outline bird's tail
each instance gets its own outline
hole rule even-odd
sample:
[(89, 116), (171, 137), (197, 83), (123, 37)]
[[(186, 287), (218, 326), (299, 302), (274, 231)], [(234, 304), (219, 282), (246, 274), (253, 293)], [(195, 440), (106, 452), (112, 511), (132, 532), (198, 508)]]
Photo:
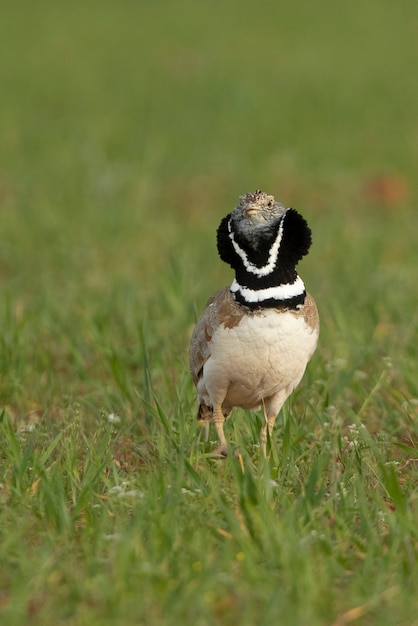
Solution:
[[(201, 403), (198, 410), (197, 416), (197, 420), (202, 422), (211, 421), (213, 414), (213, 408)], [(222, 407), (223, 414), (226, 420), (232, 409)]]
[(202, 403), (200, 403), (197, 415), (197, 420), (200, 421), (204, 422), (210, 420), (211, 420), (213, 413), (213, 409), (209, 407)]

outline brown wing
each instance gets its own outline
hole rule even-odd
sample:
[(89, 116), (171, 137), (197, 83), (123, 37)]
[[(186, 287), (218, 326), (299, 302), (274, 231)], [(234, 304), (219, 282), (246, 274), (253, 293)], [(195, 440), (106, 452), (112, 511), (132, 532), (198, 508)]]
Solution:
[(207, 303), (194, 329), (190, 343), (189, 357), (190, 369), (194, 384), (197, 385), (198, 381), (202, 374), (204, 365), (210, 356), (211, 352), (210, 343), (213, 335), (218, 327), (222, 325), (226, 328), (232, 328), (238, 324), (243, 317), (244, 313), (240, 306), (234, 300), (230, 291), (229, 287), (225, 287), (214, 294)]
[(310, 293), (308, 292), (306, 296), (305, 302), (301, 312), (307, 324), (314, 330), (319, 331), (319, 316), (316, 304), (314, 299)]

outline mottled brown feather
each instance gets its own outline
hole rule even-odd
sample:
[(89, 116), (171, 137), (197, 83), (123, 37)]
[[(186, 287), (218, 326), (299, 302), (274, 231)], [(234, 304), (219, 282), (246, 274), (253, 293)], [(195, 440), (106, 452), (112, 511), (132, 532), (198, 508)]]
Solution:
[(214, 333), (219, 326), (223, 324), (225, 328), (232, 328), (238, 325), (245, 313), (243, 307), (236, 303), (228, 287), (225, 287), (214, 294), (208, 301), (194, 329), (190, 344), (190, 351), (189, 356), (191, 373), (194, 384), (196, 385), (202, 371), (204, 365), (210, 355), (210, 342)]
[(319, 316), (316, 304), (314, 299), (311, 294), (307, 292), (304, 304), (302, 308), (295, 311), (295, 315), (303, 317), (307, 325), (314, 330), (319, 330)]

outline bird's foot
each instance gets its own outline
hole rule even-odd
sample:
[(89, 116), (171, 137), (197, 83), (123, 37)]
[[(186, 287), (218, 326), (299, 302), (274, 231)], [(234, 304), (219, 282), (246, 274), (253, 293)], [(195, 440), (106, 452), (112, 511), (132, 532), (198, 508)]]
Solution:
[(222, 444), (215, 449), (215, 450), (205, 456), (216, 458), (215, 457), (226, 459), (224, 458), (226, 458), (228, 454), (228, 450), (227, 445)]

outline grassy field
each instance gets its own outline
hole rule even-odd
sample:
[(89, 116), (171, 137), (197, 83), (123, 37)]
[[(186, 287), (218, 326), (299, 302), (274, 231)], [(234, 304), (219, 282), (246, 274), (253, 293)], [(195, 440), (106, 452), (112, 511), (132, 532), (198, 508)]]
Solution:
[[(347, 3), (229, 0), (200, 3), (186, 0), (51, 2), (21, 2), (0, 7), (0, 624), (42, 626), (163, 625), (418, 626), (418, 248), (417, 243), (418, 83), (416, 79), (418, 4), (367, 0)], [(261, 458), (257, 445), (262, 416), (237, 412), (226, 427), (228, 440), (242, 455), (214, 462), (195, 420), (196, 402), (187, 364), (188, 340), (197, 316), (212, 291), (232, 281), (231, 271), (216, 257), (215, 232), (221, 218), (234, 207), (240, 194), (261, 188), (304, 214), (313, 231), (313, 247), (299, 271), (317, 300), (322, 323), (320, 343), (303, 380), (278, 419), (269, 460)]]

